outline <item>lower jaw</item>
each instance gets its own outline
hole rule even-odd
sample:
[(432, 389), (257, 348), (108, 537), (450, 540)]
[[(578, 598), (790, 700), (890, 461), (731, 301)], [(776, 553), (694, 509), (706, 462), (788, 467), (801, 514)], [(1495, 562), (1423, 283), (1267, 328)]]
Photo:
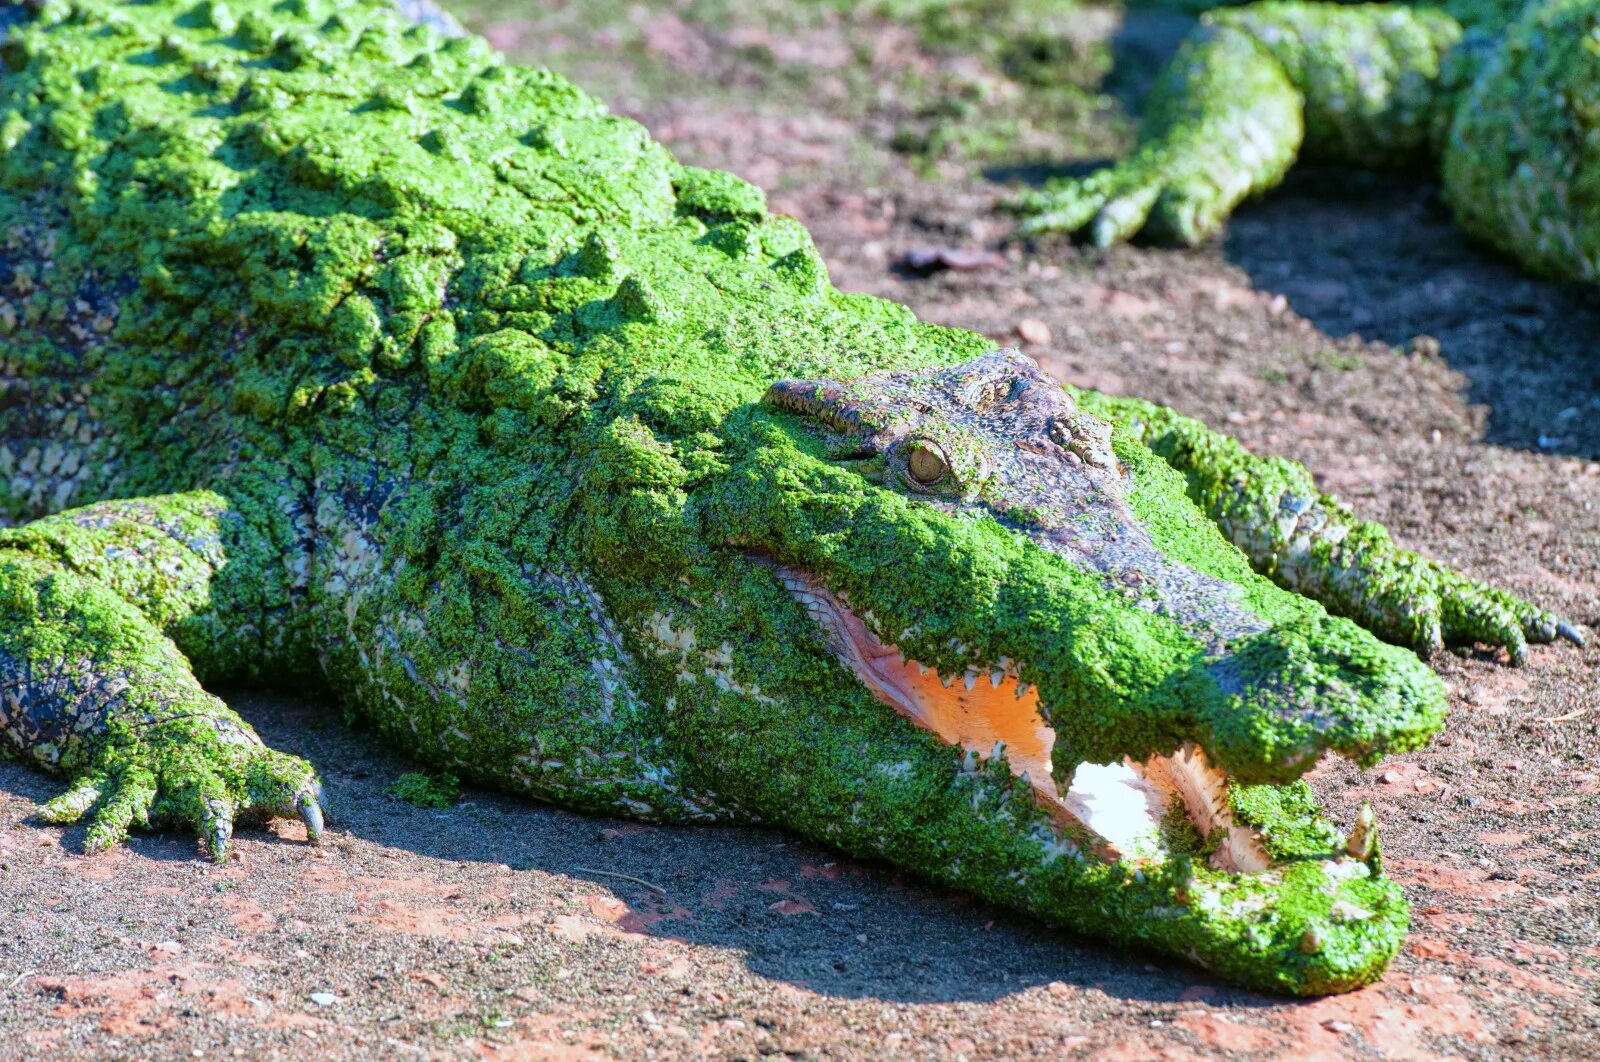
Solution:
[[(1378, 979), (1402, 945), (1409, 925), (1409, 908), (1398, 887), (1370, 863), (1337, 851), (1277, 861), (1265, 871), (1249, 873), (1218, 869), (1205, 856), (1170, 852), (1161, 859), (1116, 859), (1080, 846), (1053, 846), (1040, 829), (1038, 845), (1007, 845), (990, 856), (965, 859), (960, 867), (938, 864), (924, 868), (936, 879), (1036, 917), (1047, 924), (1122, 946), (1131, 946), (1196, 964), (1242, 987), (1284, 995), (1314, 996), (1355, 990)], [(1050, 825), (1057, 840), (1072, 835), (1041, 815), (1037, 795), (1001, 765), (981, 764), (971, 784), (985, 788), (986, 809), (994, 806), (1000, 835), (1009, 834), (1031, 814)], [(1001, 805), (1007, 788), (1026, 807), (1007, 815)]]
[[(1409, 925), (1409, 908), (1397, 885), (1378, 874), (1358, 882), (1342, 881), (1313, 860), (1280, 866), (1269, 884), (1261, 875), (1226, 875), (1179, 861), (1134, 873), (1124, 865), (1089, 862), (1032, 880), (1028, 889), (1006, 901), (1046, 922), (1121, 945), (1133, 945), (1196, 964), (1242, 987), (1285, 995), (1314, 996), (1355, 990), (1378, 979), (1402, 945)], [(1340, 904), (1359, 906), (1368, 913), (1357, 929), (1339, 920)]]
[[(1382, 875), (1377, 858), (1362, 860), (1338, 849), (1273, 860), (1248, 826), (1235, 822), (1226, 825), (1228, 840), (1208, 852), (1167, 850), (1146, 856), (1087, 848), (1042, 868), (1036, 877), (1024, 877), (1003, 901), (1057, 925), (1119, 944), (1133, 944), (1193, 962), (1241, 986), (1285, 995), (1320, 995), (1355, 990), (1379, 978), (1403, 943), (1409, 924), (1409, 908), (1398, 887)], [(1164, 769), (1183, 770), (1184, 754), (1101, 772), (1117, 785), (1145, 779)], [(1068, 827), (1052, 816), (1062, 837), (1082, 828), (1083, 817), (1074, 814)], [(1066, 801), (1076, 804), (1081, 767)], [(1032, 799), (1048, 810), (1050, 802), (1033, 793)]]

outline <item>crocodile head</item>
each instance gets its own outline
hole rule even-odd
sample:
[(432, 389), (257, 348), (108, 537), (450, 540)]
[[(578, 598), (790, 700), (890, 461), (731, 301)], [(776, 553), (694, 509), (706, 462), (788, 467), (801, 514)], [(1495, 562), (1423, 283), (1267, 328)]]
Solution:
[(746, 461), (734, 540), (803, 606), (829, 651), (873, 697), (948, 745), (969, 773), (1005, 769), (1030, 793), (1079, 871), (1060, 896), (1021, 896), (1021, 905), (1061, 922), (1125, 921), (1118, 932), (1189, 956), (1247, 983), (1296, 993), (1354, 988), (1380, 973), (1406, 930), (1407, 906), (1380, 870), (1376, 825), (1367, 809), (1347, 832), (1326, 821), (1300, 776), (1329, 751), (1366, 763), (1423, 743), (1442, 719), (1442, 686), (1418, 660), (1256, 575), (1186, 496), (1184, 481), (1128, 434), (1078, 408), (1073, 392), (1048, 379), (1029, 358), (1005, 349), (951, 368), (775, 383), (766, 394), (766, 441)]

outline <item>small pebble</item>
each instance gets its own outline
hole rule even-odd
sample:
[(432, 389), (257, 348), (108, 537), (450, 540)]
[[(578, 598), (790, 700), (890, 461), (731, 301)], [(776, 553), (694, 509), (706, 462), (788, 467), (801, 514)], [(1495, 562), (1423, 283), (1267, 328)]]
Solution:
[(1047, 345), (1051, 343), (1053, 337), (1050, 329), (1044, 322), (1031, 318), (1020, 320), (1016, 327), (1017, 334), (1025, 342), (1036, 345)]
[(944, 270), (965, 271), (996, 268), (1003, 268), (1007, 263), (1002, 255), (992, 250), (941, 246), (937, 247), (915, 247), (906, 251), (901, 258), (901, 264), (910, 271), (923, 274), (928, 274)]
[(310, 995), (310, 1000), (317, 1005), (321, 1007), (327, 1007), (337, 1003), (337, 998), (334, 994), (326, 992), (317, 992)]

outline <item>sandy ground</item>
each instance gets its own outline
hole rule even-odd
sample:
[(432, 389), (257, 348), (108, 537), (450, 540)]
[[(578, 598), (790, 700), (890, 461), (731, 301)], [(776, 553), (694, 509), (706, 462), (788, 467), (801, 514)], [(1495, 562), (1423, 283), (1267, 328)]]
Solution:
[[(298, 823), (239, 833), (236, 857), (220, 868), (201, 861), (188, 837), (151, 834), (96, 860), (77, 855), (82, 830), (37, 827), (29, 817), (59, 783), (24, 768), (0, 763), (0, 1057), (479, 1057), (500, 1059), (825, 1057), (946, 1058), (1593, 1058), (1600, 1017), (1600, 649), (1541, 648), (1518, 670), (1489, 653), (1451, 652), (1434, 661), (1453, 690), (1449, 730), (1428, 749), (1369, 771), (1324, 763), (1312, 783), (1343, 822), (1369, 797), (1383, 821), (1388, 866), (1415, 905), (1410, 943), (1382, 983), (1348, 996), (1298, 1003), (1233, 990), (1190, 968), (1089, 943), (771, 832), (656, 828), (580, 816), (475, 792), (448, 810), (419, 810), (384, 793), (407, 765), (323, 705), (240, 693), (229, 698), (274, 746), (309, 757), (324, 774), (338, 817), (330, 844), (310, 849)], [(1197, 251), (1004, 246), (1003, 188), (969, 168), (938, 167), (933, 181), (885, 147), (881, 113), (818, 90), (815, 107), (778, 106), (771, 46), (753, 60), (724, 47), (732, 35), (767, 31), (724, 18), (701, 25), (661, 4), (618, 7), (614, 34), (583, 33), (573, 4), (464, 6), (500, 45), (571, 71), (694, 162), (743, 172), (812, 227), (841, 287), (896, 297), (927, 317), (1021, 345), (1066, 380), (1167, 402), (1230, 429), (1257, 450), (1291, 455), (1406, 542), (1600, 629), (1600, 324), (1591, 294), (1533, 281), (1464, 243), (1423, 178), (1309, 172), (1238, 217), (1225, 242)], [(867, 62), (836, 25), (823, 25), (777, 66), (792, 89), (791, 69)], [(989, 268), (917, 277), (897, 264), (915, 246), (1001, 250)], [(888, 63), (942, 63), (901, 39)]]

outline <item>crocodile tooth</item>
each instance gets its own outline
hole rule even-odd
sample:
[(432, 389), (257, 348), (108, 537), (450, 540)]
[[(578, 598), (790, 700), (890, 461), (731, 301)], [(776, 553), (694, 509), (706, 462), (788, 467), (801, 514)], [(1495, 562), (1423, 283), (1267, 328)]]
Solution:
[(966, 690), (971, 691), (974, 689), (977, 678), (977, 672), (973, 670), (967, 670), (964, 675), (964, 683)]
[(998, 759), (1004, 755), (1006, 748), (1006, 743), (1002, 740), (997, 740), (994, 744), (991, 751), (991, 759)]
[(997, 669), (990, 673), (991, 686), (997, 688), (1000, 686), (1005, 676), (1004, 671)]
[(1355, 825), (1349, 833), (1346, 845), (1346, 853), (1355, 858), (1365, 860), (1370, 858), (1377, 848), (1378, 834), (1378, 826), (1375, 813), (1370, 803), (1364, 800), (1358, 812)]
[(940, 682), (944, 688), (950, 688), (954, 681), (954, 674), (948, 676), (940, 675)]
[(962, 763), (962, 770), (969, 774), (975, 772), (978, 766), (979, 760), (976, 750), (968, 749), (964, 757)]
[(925, 675), (929, 670), (929, 666), (921, 663), (922, 662), (916, 662), (916, 666), (918, 671), (919, 677)]
[(1019, 681), (1017, 687), (1015, 696), (1020, 699), (1028, 693), (1032, 688), (1029, 684)]

